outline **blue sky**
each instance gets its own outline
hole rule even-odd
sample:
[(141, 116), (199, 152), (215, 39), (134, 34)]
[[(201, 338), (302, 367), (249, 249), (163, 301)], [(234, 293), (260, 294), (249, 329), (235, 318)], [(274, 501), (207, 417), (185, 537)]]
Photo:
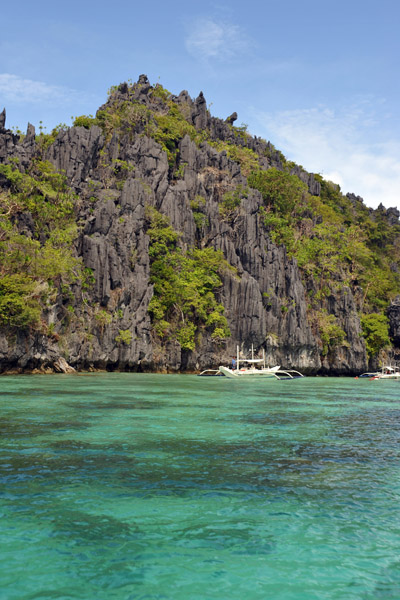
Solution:
[(110, 87), (126, 80), (136, 81), (143, 72), (153, 84), (159, 82), (176, 95), (185, 88), (193, 98), (202, 90), (212, 114), (223, 119), (235, 111), (239, 114), (236, 125), (247, 124), (250, 133), (271, 141), (289, 159), (339, 184), (344, 193), (352, 192), (363, 197), (367, 206), (400, 206), (400, 114), (398, 64), (400, 57), (400, 2), (396, 0), (275, 0), (215, 2), (159, 1), (147, 2), (70, 0), (66, 3), (21, 0), (3, 5), (0, 44), (0, 109), (7, 108), (7, 128), (18, 127), (25, 131), (28, 121), (38, 127), (41, 120), (48, 131), (61, 122), (70, 125), (72, 116), (94, 113), (105, 100)]

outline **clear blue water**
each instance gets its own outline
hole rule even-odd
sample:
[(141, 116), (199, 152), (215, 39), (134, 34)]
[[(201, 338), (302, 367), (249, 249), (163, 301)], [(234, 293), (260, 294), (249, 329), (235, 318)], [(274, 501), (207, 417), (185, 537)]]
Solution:
[(237, 382), (221, 378), (116, 373), (108, 374), (3, 377), (0, 381), (1, 476), (0, 481), (0, 600), (82, 599), (87, 600), (202, 600), (215, 599), (334, 600), (387, 600), (400, 598), (400, 382), (321, 378), (290, 381)]

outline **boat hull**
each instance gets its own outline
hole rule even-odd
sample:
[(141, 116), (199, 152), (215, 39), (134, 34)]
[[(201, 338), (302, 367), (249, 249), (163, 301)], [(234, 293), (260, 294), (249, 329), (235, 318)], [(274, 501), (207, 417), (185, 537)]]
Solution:
[(262, 378), (277, 379), (276, 372), (279, 371), (279, 366), (274, 367), (270, 369), (253, 369), (233, 370), (223, 366), (219, 366), (219, 371), (229, 378), (240, 379), (258, 379)]
[(387, 374), (389, 375), (384, 374), (380, 374), (373, 377), (370, 379), (377, 380), (399, 380), (400, 378), (400, 373), (395, 373), (397, 374)]
[(389, 366), (383, 366), (381, 372), (376, 373), (371, 379), (374, 380), (396, 380), (400, 379), (400, 371), (396, 368)]

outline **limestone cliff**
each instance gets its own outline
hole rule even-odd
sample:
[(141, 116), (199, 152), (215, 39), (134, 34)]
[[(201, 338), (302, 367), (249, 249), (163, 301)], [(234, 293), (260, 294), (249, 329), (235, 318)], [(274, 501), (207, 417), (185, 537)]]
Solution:
[[(62, 358), (76, 370), (95, 369), (194, 371), (217, 366), (235, 356), (237, 344), (245, 352), (253, 345), (257, 351), (265, 350), (269, 363), (295, 368), (307, 373), (344, 374), (358, 373), (367, 369), (367, 356), (359, 318), (361, 291), (347, 281), (341, 281), (320, 300), (321, 311), (332, 316), (345, 335), (339, 343), (325, 348), (311, 311), (309, 297), (313, 287), (312, 279), (305, 279), (294, 257), (289, 257), (285, 245), (274, 243), (262, 219), (263, 198), (261, 192), (247, 185), (248, 168), (217, 147), (216, 142), (228, 142), (257, 156), (260, 169), (282, 169), (282, 155), (270, 144), (247, 134), (241, 135), (232, 126), (235, 114), (224, 121), (210, 115), (202, 93), (193, 101), (186, 92), (168, 97), (196, 132), (209, 132), (202, 141), (187, 133), (174, 138), (174, 148), (170, 147), (154, 134), (150, 114), (165, 114), (163, 90), (150, 84), (144, 75), (134, 86), (123, 84), (115, 89), (92, 123), (63, 129), (44, 145), (30, 125), (23, 140), (5, 128), (5, 111), (0, 120), (0, 164), (17, 164), (21, 173), (29, 173), (33, 160), (47, 161), (63, 174), (76, 199), (75, 214), (78, 231), (74, 244), (74, 253), (90, 277), (89, 285), (79, 278), (71, 282), (68, 291), (60, 285), (57, 293), (43, 305), (40, 328), (2, 326), (0, 334), (0, 371), (56, 370)], [(186, 349), (172, 336), (161, 337), (155, 334), (149, 307), (153, 294), (148, 215), (146, 211), (149, 206), (168, 217), (171, 227), (180, 234), (179, 245), (183, 252), (194, 247), (221, 250), (226, 260), (235, 270), (221, 273), (222, 286), (215, 293), (223, 307), (231, 335), (223, 339), (214, 339), (206, 325), (198, 326), (195, 349)], [(16, 212), (14, 222), (20, 233), (31, 238), (38, 237), (28, 210)], [(321, 185), (315, 176), (294, 165), (290, 171), (303, 182), (314, 197), (319, 197)], [(236, 206), (221, 211), (226, 193), (243, 192)], [(110, 127), (110, 116), (114, 107), (121, 107), (117, 125)], [(10, 180), (0, 173), (0, 185), (5, 195), (10, 185)], [(392, 332), (398, 342), (398, 313), (397, 309)]]

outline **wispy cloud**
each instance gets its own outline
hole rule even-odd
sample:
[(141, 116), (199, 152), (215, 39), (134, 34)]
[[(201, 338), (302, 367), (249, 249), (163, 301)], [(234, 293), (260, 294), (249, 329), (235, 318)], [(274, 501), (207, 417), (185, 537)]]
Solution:
[(52, 85), (41, 81), (35, 81), (30, 79), (26, 79), (14, 74), (4, 73), (0, 75), (0, 97), (4, 103), (29, 104), (44, 104), (48, 103), (69, 104), (79, 99), (82, 99), (83, 93), (65, 87)]
[(396, 206), (400, 209), (400, 143), (387, 138), (382, 138), (381, 132), (384, 128), (382, 113), (375, 110), (373, 101), (368, 100), (339, 110), (323, 106), (314, 107), (309, 109), (284, 111), (273, 114), (258, 113), (257, 117), (272, 142), (290, 159), (304, 166), (306, 170), (321, 174), (325, 178), (339, 184), (344, 193), (352, 192), (363, 197), (367, 206), (376, 207), (382, 202), (385, 207)]
[(249, 43), (244, 33), (239, 26), (231, 23), (219, 21), (209, 18), (201, 18), (192, 22), (188, 27), (188, 32), (185, 41), (185, 46), (188, 52), (196, 59), (206, 62), (210, 60), (225, 61), (230, 60), (248, 49)]

